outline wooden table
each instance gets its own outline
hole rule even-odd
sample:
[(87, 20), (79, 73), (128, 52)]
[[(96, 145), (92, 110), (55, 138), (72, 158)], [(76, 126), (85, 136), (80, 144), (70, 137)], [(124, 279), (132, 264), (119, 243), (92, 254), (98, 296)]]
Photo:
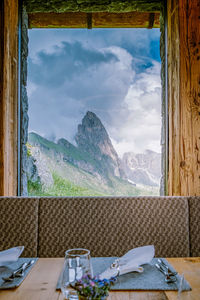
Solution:
[[(40, 258), (37, 262), (24, 281), (18, 288), (11, 290), (0, 290), (0, 300), (63, 300), (63, 297), (61, 293), (55, 290), (56, 283), (62, 267), (63, 263), (63, 258)], [(192, 287), (192, 291), (183, 292), (180, 299), (191, 300), (200, 300), (200, 258), (169, 258), (168, 260), (175, 268), (180, 274), (184, 273), (185, 278), (186, 278)], [(127, 292), (129, 291), (120, 292), (114, 291), (110, 293), (109, 300), (140, 300), (144, 299), (151, 300), (167, 300), (165, 299), (173, 300), (177, 299), (177, 292), (175, 291), (161, 292), (157, 291), (151, 292), (139, 292), (135, 291)]]

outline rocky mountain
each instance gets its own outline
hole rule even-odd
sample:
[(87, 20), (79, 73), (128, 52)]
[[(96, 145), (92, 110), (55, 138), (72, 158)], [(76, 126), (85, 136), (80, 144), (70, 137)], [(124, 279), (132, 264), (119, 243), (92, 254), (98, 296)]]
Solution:
[(141, 154), (135, 154), (131, 152), (124, 153), (122, 160), (123, 164), (123, 167), (129, 180), (137, 184), (140, 184), (152, 186), (159, 186), (161, 174), (161, 154), (150, 150), (146, 150), (145, 153)]
[(92, 112), (88, 111), (84, 117), (81, 124), (78, 125), (78, 131), (75, 137), (76, 142), (79, 150), (84, 152), (89, 153), (94, 160), (99, 162), (100, 166), (99, 173), (103, 175), (103, 176), (107, 178), (112, 175), (125, 179), (125, 174), (122, 168), (120, 160), (112, 144), (108, 134), (105, 128), (99, 118)]
[[(154, 178), (160, 173), (155, 170), (151, 174), (151, 167), (155, 165), (153, 158), (154, 153), (148, 152), (143, 156), (130, 153), (126, 153), (121, 161), (113, 146), (109, 136), (105, 128), (99, 118), (92, 112), (87, 112), (78, 128), (75, 138), (77, 145), (75, 146), (64, 138), (60, 139), (55, 143), (46, 139), (35, 133), (29, 133), (28, 151), (29, 155), (27, 172), (29, 185), (33, 188), (40, 186), (40, 194), (43, 189), (49, 195), (60, 195), (60, 190), (63, 190), (63, 195), (69, 194), (69, 188), (73, 190), (72, 195), (74, 195), (75, 191), (79, 190), (81, 195), (123, 195), (127, 196), (136, 195), (148, 195), (158, 193), (158, 189), (152, 190), (151, 186), (156, 186)], [(151, 188), (143, 188), (137, 187), (137, 183), (145, 184)], [(54, 187), (59, 184), (58, 192)], [(149, 161), (148, 157), (152, 157)]]

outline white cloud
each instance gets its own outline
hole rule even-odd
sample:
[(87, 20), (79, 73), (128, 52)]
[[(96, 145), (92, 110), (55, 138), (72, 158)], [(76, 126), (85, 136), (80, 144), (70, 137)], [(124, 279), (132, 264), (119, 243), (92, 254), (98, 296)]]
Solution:
[(136, 75), (134, 82), (130, 86), (128, 92), (124, 100), (124, 104), (126, 105), (127, 115), (126, 117), (118, 128), (109, 128), (116, 150), (121, 156), (124, 152), (131, 151), (136, 152), (136, 153), (145, 151), (145, 149), (150, 149), (160, 153), (161, 116), (161, 95), (160, 64), (154, 61), (152, 67), (146, 69), (146, 71)]

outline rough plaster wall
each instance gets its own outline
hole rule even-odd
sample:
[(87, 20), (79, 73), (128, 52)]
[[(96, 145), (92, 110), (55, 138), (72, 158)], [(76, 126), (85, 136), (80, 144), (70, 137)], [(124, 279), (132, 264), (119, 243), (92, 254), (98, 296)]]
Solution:
[(142, 11), (159, 11), (161, 6), (161, 0), (102, 0), (48, 0), (44, 1), (38, 0), (24, 0), (24, 4), (26, 5), (27, 12), (67, 12), (71, 11), (76, 12), (80, 11), (81, 12), (121, 12)]
[[(27, 167), (27, 150), (26, 145), (28, 138), (28, 100), (26, 88), (27, 82), (27, 67), (28, 45), (28, 18), (25, 7), (23, 8), (22, 21), (22, 66), (21, 64), (22, 72), (22, 78), (21, 107), (21, 195), (27, 195), (27, 177), (26, 173)], [(157, 1), (157, 10), (159, 5), (161, 10), (160, 25), (161, 34), (160, 43), (160, 49), (162, 65), (161, 69), (162, 89), (162, 109), (161, 113), (162, 117), (161, 145), (162, 149), (162, 159), (161, 170), (162, 174), (160, 186), (160, 194), (164, 196), (167, 192), (166, 187), (167, 171), (166, 150), (167, 152), (166, 141), (167, 137), (166, 118), (167, 114), (166, 110), (165, 87), (165, 37), (164, 14), (164, 5), (160, 5), (161, 1)], [(85, 7), (90, 5), (92, 11), (95, 11), (94, 6), (97, 5), (100, 7), (97, 1), (84, 0), (76, 1), (54, 1), (45, 1), (45, 5), (52, 8), (53, 4), (59, 7), (60, 11), (68, 11), (58, 5), (63, 2), (63, 7), (72, 7), (72, 4), (76, 3), (79, 7), (79, 9)], [(137, 9), (144, 7), (146, 1), (115, 1), (115, 8), (116, 8), (118, 4), (118, 11), (127, 11), (126, 9), (134, 10), (133, 7), (137, 2)], [(48, 11), (48, 9), (43, 6), (41, 6), (41, 2), (37, 0), (26, 0), (25, 2), (29, 11), (36, 11), (41, 7), (42, 7), (40, 11)], [(111, 11), (110, 6), (114, 1), (100, 1), (105, 3), (103, 11)], [(105, 4), (109, 2), (109, 5)]]
[(21, 194), (22, 196), (26, 196), (28, 194), (27, 189), (27, 176), (26, 172), (27, 168), (27, 149), (26, 144), (28, 140), (28, 105), (27, 88), (26, 90), (27, 82), (27, 67), (28, 45), (28, 16), (25, 9), (23, 7), (22, 16), (22, 20), (21, 41), (21, 117), (21, 130), (20, 134), (21, 138)]

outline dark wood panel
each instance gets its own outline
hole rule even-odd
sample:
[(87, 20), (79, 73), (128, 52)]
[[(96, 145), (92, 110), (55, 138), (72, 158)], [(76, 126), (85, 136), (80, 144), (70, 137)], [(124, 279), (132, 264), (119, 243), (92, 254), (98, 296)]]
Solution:
[(91, 13), (89, 14), (81, 12), (70, 12), (68, 13), (29, 13), (29, 28), (86, 28), (90, 27), (95, 28), (129, 28), (133, 27), (138, 28), (159, 28), (160, 24), (159, 18), (160, 14), (158, 13), (139, 12), (121, 13)]

